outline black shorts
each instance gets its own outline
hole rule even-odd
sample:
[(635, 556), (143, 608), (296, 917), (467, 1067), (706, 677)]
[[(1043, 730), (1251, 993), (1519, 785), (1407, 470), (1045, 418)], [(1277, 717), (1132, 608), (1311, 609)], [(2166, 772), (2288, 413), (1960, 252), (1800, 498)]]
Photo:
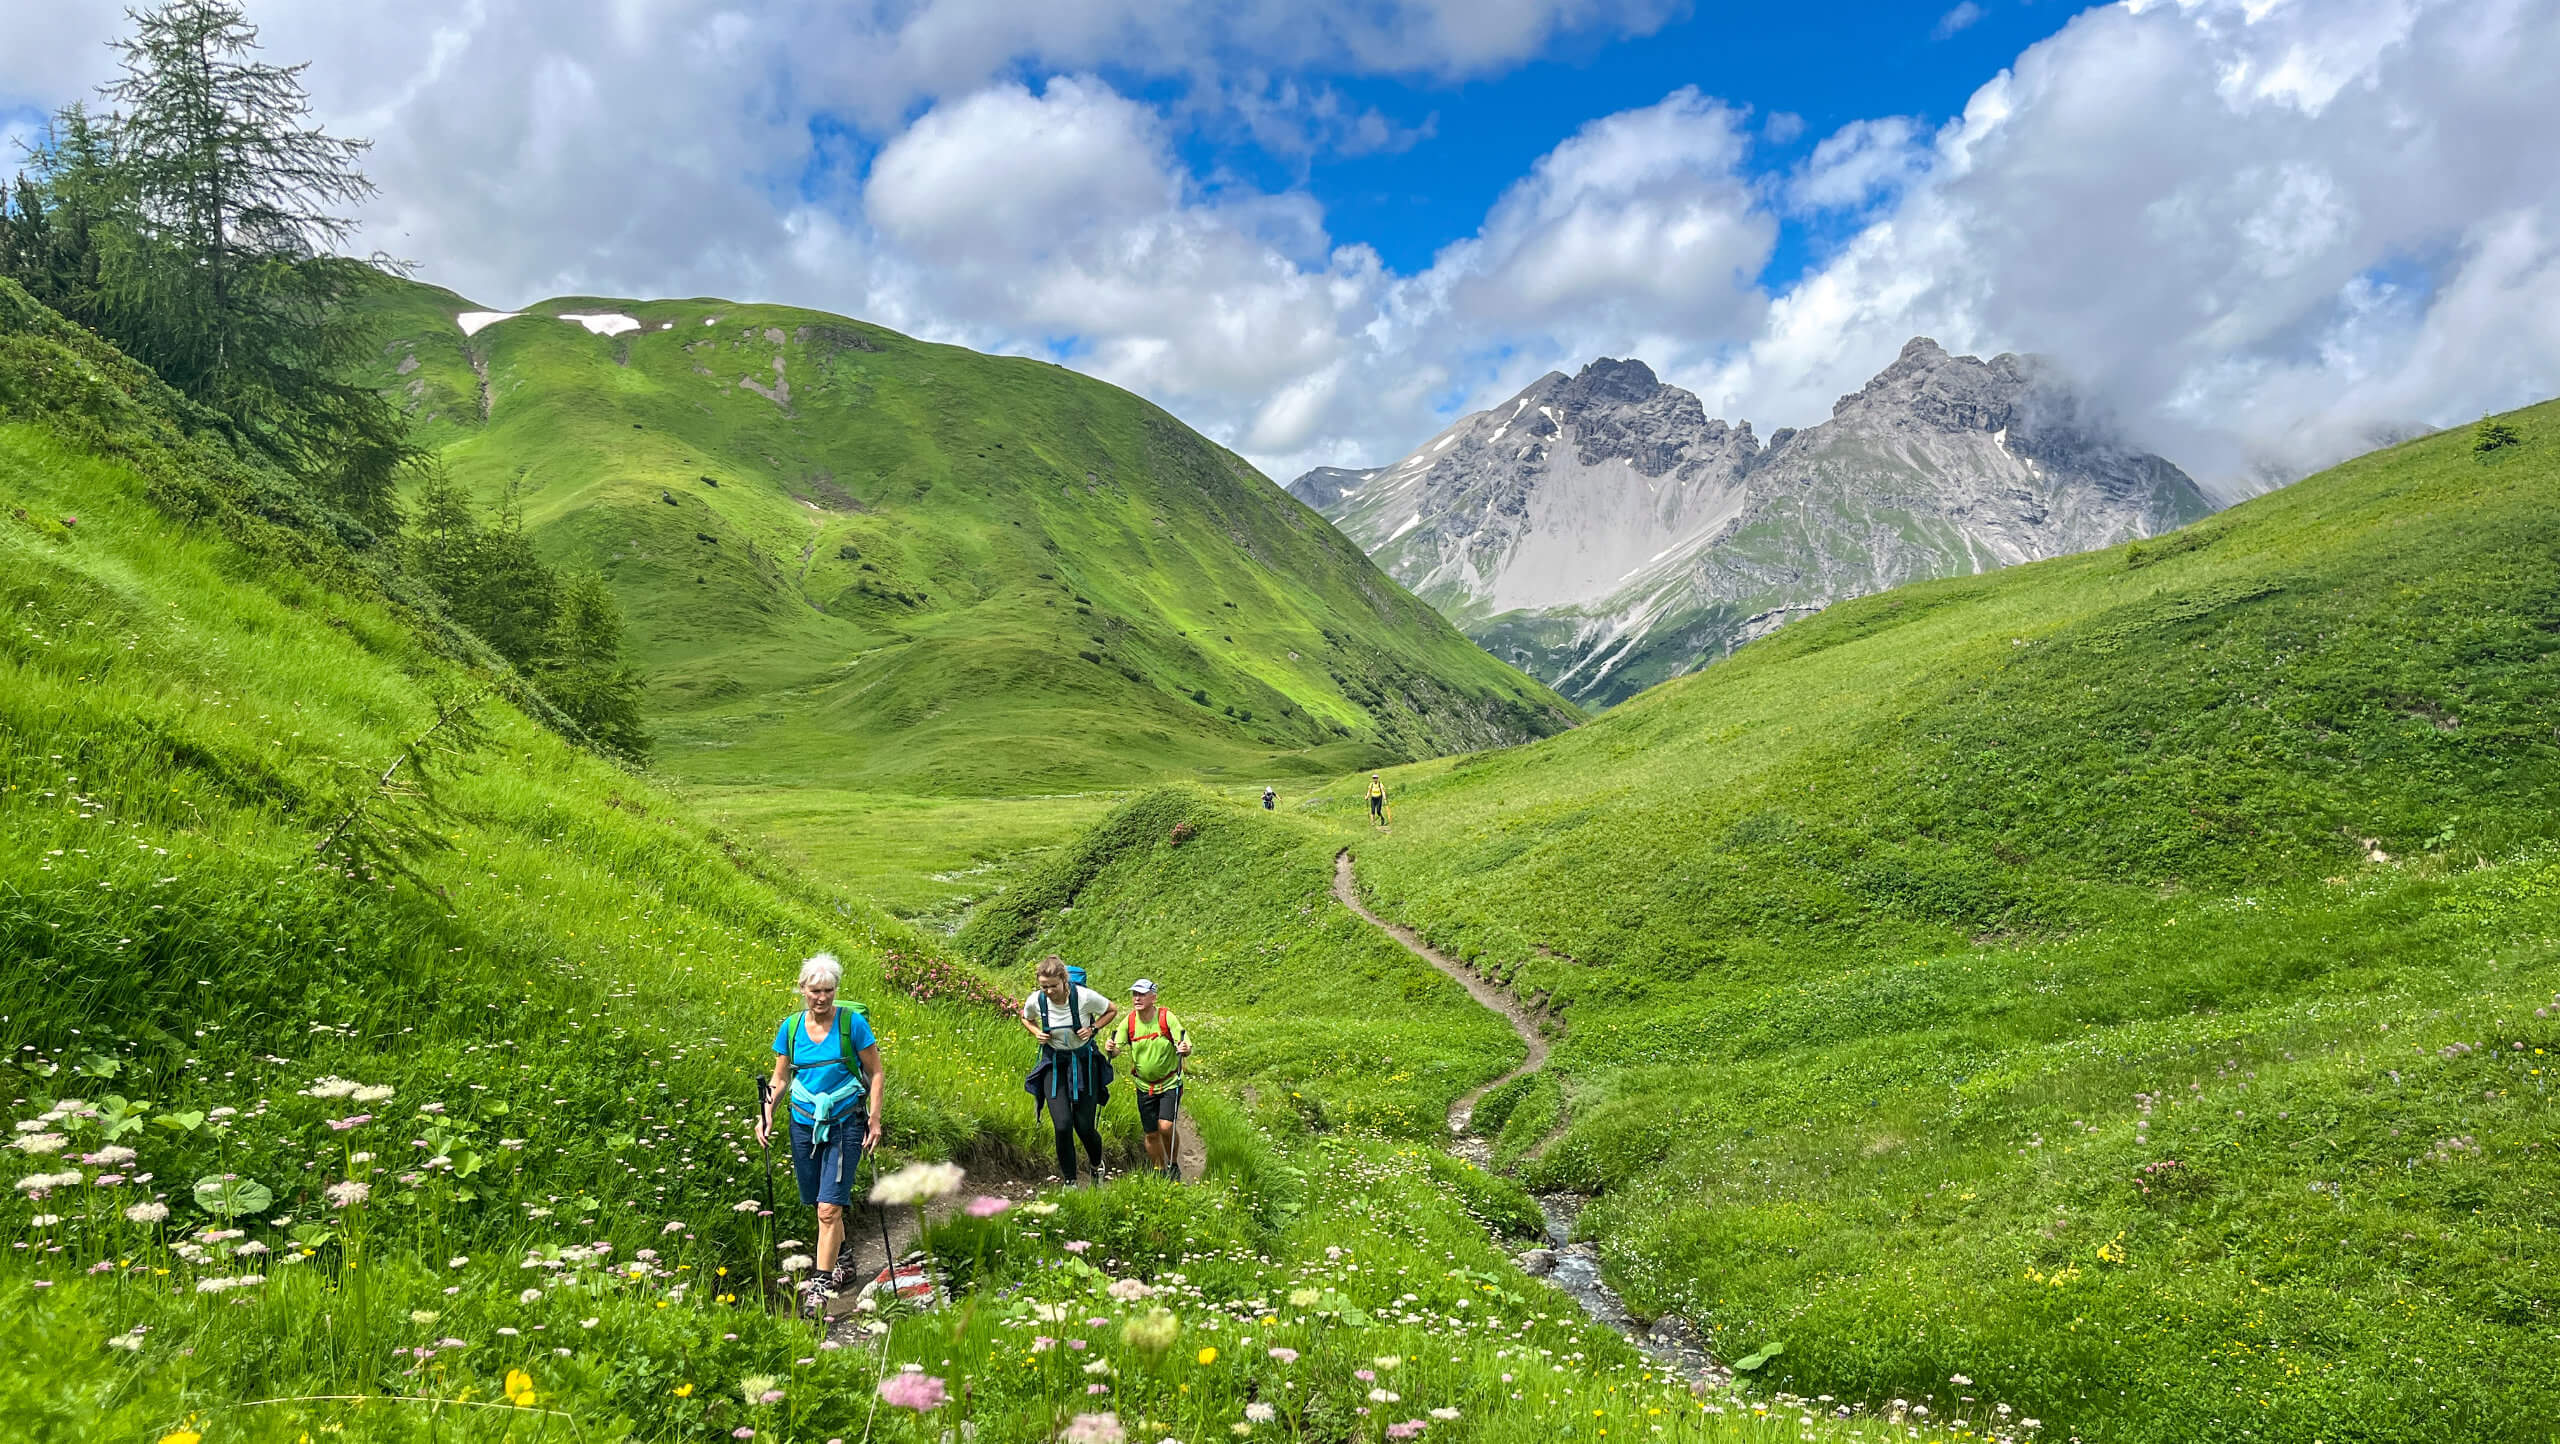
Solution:
[(1375, 815), (1382, 815), (1384, 803), (1383, 797), (1372, 796), (1369, 800), (1370, 811)]
[(1177, 1084), (1160, 1093), (1150, 1095), (1142, 1091), (1138, 1091), (1137, 1102), (1144, 1131), (1152, 1132), (1175, 1123), (1178, 1114), (1182, 1085)]

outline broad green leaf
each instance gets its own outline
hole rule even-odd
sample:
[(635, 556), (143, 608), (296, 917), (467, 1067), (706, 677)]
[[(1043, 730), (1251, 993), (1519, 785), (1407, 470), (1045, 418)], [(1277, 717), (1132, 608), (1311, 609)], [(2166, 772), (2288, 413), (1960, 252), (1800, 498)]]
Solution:
[(1737, 1372), (1749, 1372), (1757, 1370), (1774, 1358), (1784, 1354), (1783, 1342), (1772, 1342), (1753, 1354), (1732, 1364), (1732, 1369)]
[(194, 1187), (194, 1197), (199, 1206), (216, 1215), (227, 1219), (260, 1213), (273, 1204), (272, 1190), (257, 1181), (237, 1175), (210, 1175), (199, 1180)]

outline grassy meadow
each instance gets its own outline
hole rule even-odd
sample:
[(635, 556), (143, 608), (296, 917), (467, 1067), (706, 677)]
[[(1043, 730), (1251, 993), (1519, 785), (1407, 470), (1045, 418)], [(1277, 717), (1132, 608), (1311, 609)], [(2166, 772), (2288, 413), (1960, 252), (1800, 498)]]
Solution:
[[(1207, 1080), (1193, 1099), (1213, 1164), (1192, 1188), (1133, 1177), (1106, 1190), (961, 1212), (931, 1235), (963, 1295), (954, 1309), (882, 1316), (832, 1341), (785, 1314), (809, 1219), (775, 1200), (746, 1128), (793, 967), (812, 948), (837, 951), (888, 1055), (890, 1164), (951, 1158), (983, 1179), (1035, 1182), (1043, 1149), (1018, 1086), (1029, 1048), (989, 1003), (1020, 982), (953, 967), (921, 933), (700, 818), (681, 792), (569, 746), (515, 700), (526, 690), (402, 581), (137, 367), (0, 286), (0, 1024), (13, 1152), (0, 1277), (0, 1432), (45, 1441), (563, 1440), (1188, 1438), (1882, 1438), (1883, 1421), (1820, 1401), (1698, 1399), (1505, 1261), (1535, 1217), (1520, 1189), (1415, 1146), (1452, 1083), (1493, 1056), (1501, 1030), (1400, 954), (1368, 953), (1374, 993), (1339, 991), (1340, 1038), (1389, 1044), (1398, 1018), (1427, 1017), (1454, 1042), (1350, 1077), (1317, 1114), (1247, 1089), (1254, 1050), (1289, 1058), (1290, 997), (1202, 1021), (1203, 1055), (1239, 1081)], [(882, 847), (846, 863), (892, 871), (947, 861)], [(1053, 839), (1072, 817), (1026, 813), (1016, 837)], [(1274, 859), (1296, 869), (1322, 841), (1292, 833)], [(1127, 1104), (1110, 1121), (1116, 1152), (1135, 1152)], [(911, 1362), (949, 1390), (891, 1379)]]
[[(381, 372), (452, 476), (492, 507), (509, 497), (546, 557), (603, 573), (627, 613), (665, 772), (730, 796), (789, 785), (876, 795), (1009, 797), (1124, 788), (1176, 776), (1315, 778), (1362, 766), (1526, 739), (1570, 725), (1576, 710), (1486, 654), (1387, 579), (1349, 542), (1242, 462), (1139, 398), (1044, 361), (982, 355), (819, 312), (714, 300), (555, 299), (465, 336), (454, 321), (474, 304), (430, 287), (398, 285), (380, 302)], [(556, 316), (627, 315), (639, 328), (607, 337)]]
[(1109, 792), (972, 798), (860, 793), (821, 786), (763, 787), (686, 786), (679, 789), (686, 802), (790, 865), (796, 872), (944, 935), (958, 928), (970, 907), (1079, 838), (1131, 794)]
[[(1239, 798), (1183, 800), (1196, 839), (1094, 871), (1039, 937), (1173, 975), (1211, 1013), (1287, 984), (1313, 1008), (1367, 987), (1364, 944), (1334, 942), (1322, 860), (1350, 845), (1371, 902), (1545, 1007), (1557, 1040), (1547, 1071), (1489, 1095), (1474, 1122), (1529, 1187), (1592, 1195), (1578, 1223), (1637, 1312), (1691, 1317), (1727, 1359), (1783, 1341), (1765, 1374), (1781, 1388), (1877, 1402), (1968, 1379), (1976, 1390), (2091, 1439), (2544, 1439), (2560, 1406), (2553, 1068), (2560, 1046), (2560, 462), (2560, 404), (2513, 415), (2525, 444), (2478, 457), (2461, 431), (2377, 453), (2153, 542), (1849, 602), (1554, 740), (1393, 770), (1394, 827), (1368, 827), (1360, 778), (1341, 779), (1271, 818)], [(1300, 1057), (1246, 1061), (1265, 1086), (1327, 1093), (1330, 1054), (1358, 1061), (1354, 1094), (1394, 1056), (1423, 1064), (1443, 1100), (1516, 1059), (1497, 1027), (1477, 1038), (1433, 1027), (1320, 1034)], [(1009, 937), (998, 898), (958, 941)]]

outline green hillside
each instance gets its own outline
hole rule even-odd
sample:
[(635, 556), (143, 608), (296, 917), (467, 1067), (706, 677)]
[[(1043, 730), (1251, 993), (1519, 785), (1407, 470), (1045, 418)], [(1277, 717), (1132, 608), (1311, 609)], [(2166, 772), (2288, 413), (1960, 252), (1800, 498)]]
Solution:
[[(1203, 1076), (1187, 1102), (1210, 1145), (1209, 1175), (1180, 1190), (1146, 1177), (938, 1226), (928, 1237), (972, 1302), (828, 1341), (788, 1317), (788, 1269), (809, 1235), (807, 1212), (773, 1197), (744, 1125), (798, 958), (830, 946), (884, 1041), (891, 1162), (950, 1157), (1019, 1199), (1036, 1189), (1045, 1150), (1018, 1085), (1028, 1047), (988, 1002), (1009, 988), (932, 958), (930, 940), (798, 877), (709, 825), (654, 780), (572, 748), (509, 698), (524, 690), (494, 657), (439, 616), (380, 549), (348, 551), (330, 514), (141, 369), (0, 281), (0, 981), (0, 1045), (16, 1159), (0, 1216), (16, 1246), (0, 1258), (0, 1438), (177, 1444), (590, 1440), (1048, 1440), (1071, 1413), (1122, 1410), (1133, 1437), (1232, 1435), (1343, 1437), (1394, 1421), (1437, 1438), (1523, 1444), (1576, 1428), (1724, 1440), (1849, 1434), (1729, 1397), (1699, 1402), (1573, 1308), (1503, 1272), (1527, 1205), (1516, 1190), (1385, 1137), (1336, 1134), (1257, 1093), (1250, 1127), (1221, 1077), (1249, 1085), (1300, 1008), (1289, 994), (1197, 1016)], [(1375, 952), (1334, 986), (1336, 1011), (1445, 1027), (1460, 1052), (1485, 1045), (1483, 1019), (1418, 963)], [(1360, 1086), (1364, 1124), (1433, 1107), (1437, 1083), (1382, 1073)], [(920, 1416), (878, 1402), (874, 1386), (910, 1363), (949, 1381), (954, 1402)], [(1116, 1158), (1135, 1153), (1126, 1102), (1109, 1119)]]
[[(715, 301), (552, 300), (465, 337), (455, 317), (480, 308), (449, 293), (412, 285), (383, 301), (382, 372), (456, 478), (491, 505), (511, 494), (546, 556), (603, 571), (624, 605), (649, 690), (660, 765), (680, 779), (723, 786), (811, 783), (860, 793), (984, 796), (1095, 790), (1175, 775), (1306, 776), (1543, 736), (1575, 720), (1568, 704), (1484, 654), (1246, 464), (1136, 397), (1043, 361), (980, 355), (817, 312)], [(556, 315), (619, 314), (638, 327), (604, 336)]]
[[(2560, 1343), (2560, 1119), (2549, 1096), (2560, 1022), (2560, 402), (2509, 417), (2523, 443), (2478, 455), (2466, 430), (2379, 452), (2156, 541), (1844, 603), (1561, 738), (1392, 772), (1393, 830), (1370, 830), (1351, 780), (1273, 823), (1248, 806), (1198, 804), (1202, 842), (1247, 832), (1177, 863), (1131, 858), (1092, 870), (1071, 914), (1038, 916), (1027, 947), (1060, 939), (1237, 990), (1320, 976), (1334, 965), (1315, 940), (1268, 961), (1323, 898), (1321, 859), (1347, 844), (1374, 905), (1545, 1004), (1558, 1036), (1548, 1071), (1489, 1096), (1474, 1120), (1533, 1188), (1595, 1195), (1579, 1222), (1637, 1311), (1691, 1316), (1727, 1358), (1783, 1340), (1770, 1377), (1796, 1392), (1870, 1401), (1950, 1394), (1949, 1379), (2087, 1440), (2546, 1439), (2560, 1390), (2547, 1363)], [(1411, 1056), (1445, 1099), (1508, 1063), (1500, 1048), (1422, 1048), (1411, 1034), (1341, 1043), (1369, 1076)], [(1311, 1058), (1274, 1065), (1325, 1091), (1322, 1033)], [(962, 938), (1009, 939), (1000, 920)]]

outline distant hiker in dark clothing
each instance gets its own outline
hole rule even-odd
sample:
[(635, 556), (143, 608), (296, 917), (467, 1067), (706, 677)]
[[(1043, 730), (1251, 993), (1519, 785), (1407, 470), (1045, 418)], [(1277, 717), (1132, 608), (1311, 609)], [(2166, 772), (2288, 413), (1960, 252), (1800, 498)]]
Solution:
[(1042, 1042), (1042, 1063), (1033, 1075), (1034, 1094), (1051, 1118), (1060, 1180), (1069, 1184), (1077, 1182), (1076, 1142), (1080, 1139), (1092, 1161), (1087, 1181), (1099, 1183), (1103, 1168), (1103, 1147), (1098, 1125), (1099, 1111), (1109, 1079), (1109, 1070), (1093, 1040), (1117, 1017), (1116, 1007), (1102, 994), (1071, 981), (1064, 960), (1052, 954), (1037, 966), (1038, 989), (1026, 999), (1020, 1014), (1025, 1029)]
[(1135, 1088), (1149, 1163), (1166, 1177), (1180, 1182), (1179, 1162), (1175, 1155), (1175, 1132), (1183, 1081), (1183, 1066), (1192, 1049), (1186, 1031), (1168, 1010), (1159, 1005), (1154, 983), (1142, 978), (1131, 984), (1132, 1008), (1112, 1034), (1106, 1048), (1114, 1058), (1125, 1045), (1131, 1053), (1131, 1078)]
[(1266, 811), (1274, 810), (1276, 806), (1276, 789), (1267, 784), (1262, 793), (1262, 804)]
[(817, 1206), (816, 1268), (806, 1297), (810, 1307), (822, 1307), (828, 1294), (849, 1284), (853, 1266), (843, 1247), (853, 1177), (863, 1152), (876, 1147), (881, 1137), (884, 1073), (876, 1038), (858, 1008), (837, 1005), (840, 967), (835, 957), (821, 952), (804, 962), (797, 985), (807, 1008), (782, 1021), (773, 1041), (774, 1066), (755, 1133), (761, 1147), (769, 1141), (779, 1100), (789, 1097), (789, 1146), (801, 1203)]
[(1385, 791), (1381, 774), (1373, 772), (1368, 791), (1369, 809), (1373, 820), (1381, 827), (1386, 826), (1385, 809)]

